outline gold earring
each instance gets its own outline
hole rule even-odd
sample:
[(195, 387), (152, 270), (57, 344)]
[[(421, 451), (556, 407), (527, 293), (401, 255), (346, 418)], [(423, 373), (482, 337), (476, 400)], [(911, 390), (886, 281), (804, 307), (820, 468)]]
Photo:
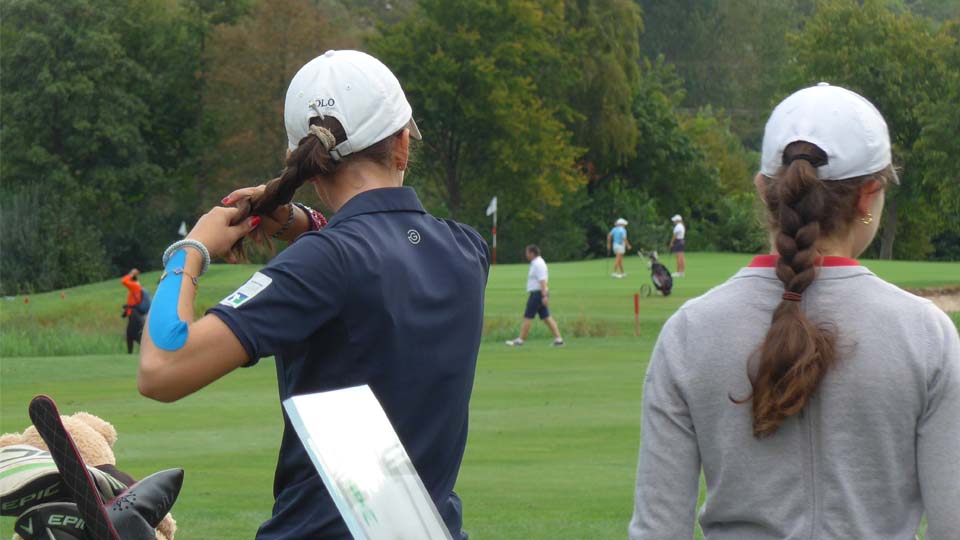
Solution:
[(867, 212), (866, 216), (862, 217), (860, 220), (864, 225), (868, 225), (872, 223), (873, 219), (872, 213), (868, 212)]

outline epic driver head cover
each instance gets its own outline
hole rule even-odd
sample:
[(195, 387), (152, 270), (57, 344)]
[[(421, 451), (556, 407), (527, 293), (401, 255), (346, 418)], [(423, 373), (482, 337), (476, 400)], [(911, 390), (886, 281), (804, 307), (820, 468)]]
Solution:
[[(18, 516), (31, 507), (42, 503), (72, 500), (64, 486), (60, 472), (50, 453), (29, 445), (15, 445), (0, 449), (0, 515), (11, 516)], [(104, 500), (110, 500), (125, 489), (127, 485), (109, 474), (96, 468), (87, 466), (87, 468), (99, 493)]]
[(14, 527), (15, 532), (25, 540), (86, 540), (84, 533), (85, 523), (79, 514), (76, 504), (69, 502), (56, 502), (36, 505), (28, 509), (16, 521)]

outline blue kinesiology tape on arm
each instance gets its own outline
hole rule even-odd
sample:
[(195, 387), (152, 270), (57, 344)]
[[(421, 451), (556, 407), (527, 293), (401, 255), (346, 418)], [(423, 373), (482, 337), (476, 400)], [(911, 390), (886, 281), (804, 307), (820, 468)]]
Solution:
[(171, 255), (165, 268), (166, 275), (158, 285), (149, 316), (148, 330), (153, 343), (163, 350), (174, 351), (183, 347), (186, 342), (188, 334), (188, 324), (180, 319), (178, 313), (178, 307), (182, 283), (184, 277), (183, 273), (173, 274), (171, 270), (184, 267), (186, 260), (186, 251), (182, 249)]

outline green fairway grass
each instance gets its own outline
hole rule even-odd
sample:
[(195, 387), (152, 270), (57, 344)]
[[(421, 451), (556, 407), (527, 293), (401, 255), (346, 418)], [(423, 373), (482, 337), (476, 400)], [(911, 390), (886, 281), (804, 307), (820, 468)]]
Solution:
[[(688, 253), (687, 277), (677, 280), (671, 297), (652, 296), (641, 300), (641, 337), (634, 337), (633, 293), (650, 280), (644, 260), (632, 256), (626, 260), (627, 279), (610, 279), (610, 259), (550, 264), (551, 307), (569, 343), (565, 348), (551, 348), (549, 334), (540, 322), (524, 347), (508, 348), (501, 341), (516, 336), (525, 300), (526, 265), (504, 265), (493, 268), (487, 292), (485, 339), (481, 347), (471, 409), (470, 437), (457, 488), (464, 501), (465, 527), (473, 540), (500, 539), (589, 540), (623, 539), (632, 510), (643, 374), (659, 328), (681, 303), (722, 282), (750, 260), (749, 255)], [(187, 470), (183, 492), (173, 510), (180, 540), (252, 538), (257, 526), (270, 515), (273, 475), (282, 422), (272, 361), (265, 360), (255, 367), (235, 372), (194, 395), (171, 405), (140, 398), (135, 383), (137, 356), (125, 354), (124, 321), (118, 316), (127, 292), (117, 280), (55, 292), (0, 302), (0, 432), (19, 432), (29, 425), (26, 409), (30, 398), (42, 392), (54, 397), (64, 415), (85, 409), (115, 424), (120, 436), (115, 448), (119, 468), (139, 477), (172, 466)], [(918, 288), (960, 284), (960, 263), (865, 261), (878, 275), (904, 287)], [(198, 312), (212, 305), (237, 288), (257, 268), (249, 266), (216, 265), (201, 281)], [(12, 535), (12, 518), (0, 519), (0, 539)], [(158, 273), (144, 274), (142, 282), (154, 291)], [(673, 268), (672, 256), (663, 261)]]

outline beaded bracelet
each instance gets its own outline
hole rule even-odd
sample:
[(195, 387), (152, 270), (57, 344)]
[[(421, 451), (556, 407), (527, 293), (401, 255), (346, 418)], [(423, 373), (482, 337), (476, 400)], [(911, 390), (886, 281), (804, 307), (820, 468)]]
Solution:
[(293, 204), (289, 204), (289, 214), (286, 223), (277, 231), (271, 234), (271, 238), (278, 238), (290, 228), (294, 221), (295, 215), (295, 209)]
[(203, 258), (202, 266), (198, 277), (204, 275), (210, 267), (211, 259), (208, 249), (200, 242), (193, 239), (184, 239), (171, 244), (165, 251), (162, 258), (162, 264), (164, 268), (172, 255), (181, 248), (190, 247), (199, 251)]
[(323, 214), (316, 210), (302, 203), (292, 203), (304, 211), (308, 218), (310, 231), (318, 231), (323, 229), (327, 225), (327, 220)]

